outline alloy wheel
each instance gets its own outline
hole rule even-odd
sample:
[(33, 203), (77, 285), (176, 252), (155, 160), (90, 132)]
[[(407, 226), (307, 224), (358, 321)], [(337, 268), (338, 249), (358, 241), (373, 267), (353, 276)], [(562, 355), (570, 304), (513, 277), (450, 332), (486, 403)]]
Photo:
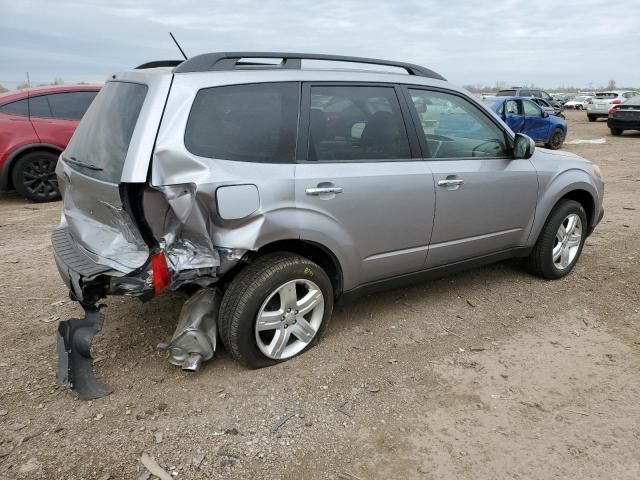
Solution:
[(258, 348), (266, 357), (277, 360), (282, 360), (293, 357), (301, 351), (312, 342), (321, 326), (324, 313), (324, 297), (321, 290), (314, 282), (304, 279), (296, 279), (283, 284), (270, 294), (259, 309), (255, 323), (255, 337)]
[(23, 183), (27, 191), (34, 197), (47, 198), (58, 195), (58, 183), (55, 171), (56, 164), (45, 158), (35, 158), (26, 165), (22, 173)]
[(576, 257), (580, 248), (583, 233), (581, 217), (573, 212), (567, 216), (561, 224), (556, 234), (552, 252), (552, 257), (555, 267), (560, 270), (568, 268)]

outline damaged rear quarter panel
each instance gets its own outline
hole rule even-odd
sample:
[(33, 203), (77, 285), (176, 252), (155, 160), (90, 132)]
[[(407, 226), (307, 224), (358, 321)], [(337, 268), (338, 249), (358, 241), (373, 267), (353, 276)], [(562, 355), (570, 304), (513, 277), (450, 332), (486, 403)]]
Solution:
[[(159, 130), (152, 161), (151, 185), (158, 193), (164, 197), (164, 202), (145, 200), (145, 210), (155, 233), (161, 232), (170, 259), (176, 271), (203, 267), (202, 260), (214, 267), (216, 255), (219, 266), (224, 269), (231, 268), (246, 251), (256, 250), (269, 243), (279, 240), (300, 238), (294, 200), (294, 164), (256, 163), (207, 158), (194, 155), (187, 150), (184, 143), (185, 130), (192, 103), (199, 89), (216, 86), (210, 75), (205, 76), (176, 74), (174, 80), (162, 123)], [(235, 206), (231, 210), (252, 212), (243, 218), (225, 219), (219, 214), (217, 202), (229, 201), (222, 194), (217, 200), (216, 193), (218, 188), (232, 185), (252, 185), (257, 189), (257, 206), (255, 196), (245, 199), (252, 204), (240, 209)], [(224, 77), (224, 83), (244, 83), (228, 73)], [(247, 77), (246, 84), (255, 79), (243, 72), (233, 76)], [(166, 205), (164, 214), (151, 213), (153, 209), (162, 210), (161, 203)], [(176, 252), (176, 248), (184, 247), (192, 252), (191, 256), (184, 251)], [(236, 196), (233, 201), (243, 201)]]

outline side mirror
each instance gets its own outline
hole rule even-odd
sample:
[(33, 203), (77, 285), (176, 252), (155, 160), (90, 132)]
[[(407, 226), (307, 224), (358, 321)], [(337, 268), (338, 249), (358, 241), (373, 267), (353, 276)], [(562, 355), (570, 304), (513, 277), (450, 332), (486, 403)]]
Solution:
[(514, 141), (514, 159), (529, 159), (533, 154), (535, 150), (535, 142), (529, 137), (521, 133), (516, 133)]

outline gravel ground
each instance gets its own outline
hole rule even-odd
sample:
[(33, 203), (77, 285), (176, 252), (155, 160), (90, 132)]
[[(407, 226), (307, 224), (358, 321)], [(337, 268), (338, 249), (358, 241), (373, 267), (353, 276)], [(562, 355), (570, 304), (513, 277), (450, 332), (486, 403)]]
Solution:
[(554, 283), (529, 276), (517, 262), (506, 262), (440, 280), (368, 297), (336, 314), (322, 343), (301, 357), (268, 369), (253, 371), (241, 368), (222, 350), (196, 374), (185, 374), (156, 355), (154, 346), (170, 337), (184, 296), (169, 294), (146, 304), (126, 298), (109, 298), (105, 327), (95, 344), (96, 370), (116, 390), (110, 397), (90, 402), (79, 401), (69, 390), (54, 387), (56, 362), (54, 336), (58, 320), (81, 315), (80, 307), (69, 301), (53, 263), (49, 236), (58, 219), (60, 203), (37, 205), (11, 195), (0, 196), (0, 322), (0, 479), (126, 479), (149, 478), (140, 459), (146, 453), (178, 479), (232, 478), (237, 479), (462, 479), (529, 478), (640, 479), (640, 241), (640, 133), (611, 137), (604, 122), (588, 123), (584, 112), (569, 112), (570, 140), (606, 138), (605, 144), (564, 146), (600, 164), (606, 179), (605, 219), (589, 239), (574, 273)]

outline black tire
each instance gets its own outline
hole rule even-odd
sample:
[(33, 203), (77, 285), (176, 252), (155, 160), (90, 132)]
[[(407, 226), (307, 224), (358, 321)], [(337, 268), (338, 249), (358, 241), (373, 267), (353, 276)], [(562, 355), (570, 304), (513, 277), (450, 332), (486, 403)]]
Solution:
[(21, 195), (35, 202), (47, 202), (59, 200), (60, 196), (57, 179), (55, 173), (58, 155), (45, 151), (34, 151), (24, 155), (18, 159), (12, 170), (12, 180), (15, 190)]
[(553, 133), (552, 133), (548, 143), (545, 146), (550, 149), (557, 150), (561, 148), (565, 139), (564, 131), (560, 128), (556, 128)]
[(592, 115), (588, 115), (588, 121), (591, 122), (595, 122), (597, 119), (597, 117)]
[[(588, 226), (586, 212), (581, 204), (573, 200), (564, 199), (560, 201), (550, 213), (533, 249), (528, 258), (528, 265), (530, 272), (545, 279), (557, 279), (565, 276), (571, 272), (580, 257), (586, 236)], [(556, 234), (564, 220), (572, 213), (577, 214), (580, 218), (582, 226), (580, 244), (574, 259), (563, 269), (559, 269), (555, 264), (553, 260), (553, 249), (556, 242)]]
[(255, 260), (238, 273), (225, 292), (221, 305), (219, 316), (219, 329), (222, 342), (233, 357), (245, 366), (253, 369), (269, 366), (286, 360), (276, 360), (268, 357), (261, 352), (256, 341), (255, 327), (256, 317), (262, 305), (273, 292), (286, 283), (293, 280), (311, 280), (318, 286), (324, 296), (324, 312), (319, 328), (309, 344), (292, 358), (303, 353), (318, 343), (329, 323), (333, 308), (333, 288), (329, 278), (322, 268), (315, 263), (301, 256), (286, 252), (269, 254)]
[(610, 128), (611, 135), (615, 136), (619, 136), (622, 135), (623, 131), (622, 129), (612, 128)]

